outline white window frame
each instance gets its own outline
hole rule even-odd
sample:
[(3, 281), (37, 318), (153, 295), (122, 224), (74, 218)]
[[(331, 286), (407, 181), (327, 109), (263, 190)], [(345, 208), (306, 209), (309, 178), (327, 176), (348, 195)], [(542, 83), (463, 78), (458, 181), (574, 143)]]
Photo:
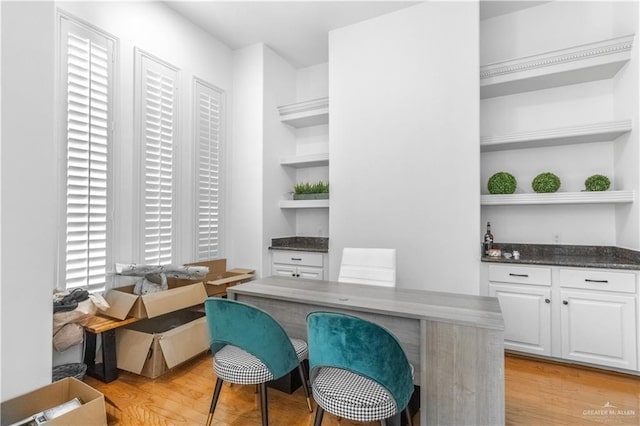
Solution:
[[(136, 47), (134, 51), (135, 82), (134, 99), (135, 117), (134, 121), (135, 133), (137, 141), (136, 146), (137, 158), (135, 162), (139, 167), (137, 191), (136, 214), (138, 226), (136, 232), (137, 238), (134, 238), (134, 252), (139, 256), (138, 261), (144, 264), (161, 264), (165, 265), (174, 262), (178, 254), (176, 232), (177, 219), (176, 210), (176, 195), (177, 169), (176, 152), (178, 147), (177, 140), (180, 136), (179, 127), (178, 68)], [(151, 216), (154, 208), (146, 204), (148, 186), (146, 182), (146, 170), (148, 150), (147, 139), (145, 92), (145, 79), (148, 70), (161, 75), (172, 81), (173, 95), (172, 99), (171, 132), (171, 187), (170, 252), (170, 256), (149, 256), (147, 248), (147, 218)], [(150, 191), (153, 185), (148, 185)], [(160, 240), (157, 245), (162, 245)]]
[[(205, 261), (221, 257), (223, 252), (223, 180), (223, 149), (225, 142), (226, 98), (223, 90), (197, 77), (193, 77), (193, 110), (194, 122), (193, 126), (194, 138), (194, 184), (195, 216), (194, 249), (196, 261)], [(201, 99), (203, 95), (217, 103), (218, 115), (214, 118), (205, 115), (210, 111), (202, 111)], [(203, 211), (210, 206), (211, 198), (215, 198), (216, 214), (211, 215)], [(214, 156), (218, 158), (214, 168), (217, 168), (217, 174), (214, 178), (208, 173)], [(217, 229), (214, 236), (207, 222), (215, 219)], [(202, 241), (209, 246), (208, 250), (203, 248)], [(211, 240), (216, 240), (214, 250), (211, 245)], [(203, 156), (208, 157), (205, 164), (203, 164)], [(211, 184), (216, 186), (215, 190), (209, 189)], [(208, 181), (203, 186), (203, 180)], [(211, 145), (217, 145), (214, 149)]]
[[(91, 291), (103, 291), (107, 284), (112, 255), (112, 240), (113, 204), (112, 199), (113, 177), (113, 146), (115, 126), (113, 121), (116, 92), (116, 59), (118, 48), (118, 39), (100, 29), (57, 9), (56, 18), (57, 29), (56, 58), (56, 78), (58, 114), (58, 133), (60, 190), (59, 199), (59, 217), (60, 229), (58, 239), (58, 268), (56, 288), (60, 290), (70, 290), (77, 287), (85, 288)], [(83, 278), (85, 283), (69, 286), (67, 274), (67, 201), (67, 160), (68, 138), (67, 130), (68, 124), (68, 102), (67, 39), (66, 35), (68, 30), (75, 31), (76, 35), (91, 40), (97, 44), (102, 44), (107, 52), (107, 68), (109, 69), (107, 81), (107, 90), (108, 94), (106, 103), (107, 115), (105, 119), (106, 125), (106, 176), (105, 180), (106, 190), (105, 205), (104, 256), (104, 274), (92, 282), (88, 272)]]

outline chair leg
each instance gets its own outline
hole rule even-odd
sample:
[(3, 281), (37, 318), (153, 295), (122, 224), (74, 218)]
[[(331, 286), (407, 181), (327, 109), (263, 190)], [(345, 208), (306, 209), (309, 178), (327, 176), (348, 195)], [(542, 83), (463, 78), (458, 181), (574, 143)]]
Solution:
[(316, 413), (314, 421), (314, 426), (321, 426), (323, 418), (324, 413), (324, 409), (319, 405), (318, 404), (316, 411)]
[(308, 386), (308, 383), (304, 373), (304, 369), (302, 363), (299, 363), (298, 368), (302, 384), (302, 385), (305, 395), (310, 413), (314, 411), (313, 410), (310, 398), (310, 394)]
[(268, 417), (267, 394), (267, 389), (266, 382), (260, 384), (260, 400), (262, 420), (262, 426), (268, 426)]
[(215, 410), (221, 390), (222, 385), (223, 383), (222, 379), (218, 378), (217, 378), (213, 396), (212, 399), (206, 425), (210, 426), (213, 418), (213, 414)]
[(412, 426), (412, 418), (411, 413), (408, 405), (405, 410), (407, 421), (407, 426)]

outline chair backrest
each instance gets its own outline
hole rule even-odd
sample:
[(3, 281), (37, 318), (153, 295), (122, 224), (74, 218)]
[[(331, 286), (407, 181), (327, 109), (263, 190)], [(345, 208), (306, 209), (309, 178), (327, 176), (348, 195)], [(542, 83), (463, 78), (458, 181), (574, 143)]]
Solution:
[(208, 297), (204, 303), (210, 338), (211, 349), (214, 354), (228, 344), (241, 348), (261, 360), (267, 367), (275, 379), (282, 377), (296, 367), (299, 362), (290, 339), (277, 321), (267, 313), (253, 306), (240, 302), (217, 297)]
[(338, 281), (340, 282), (365, 284), (394, 287), (396, 282), (396, 249), (370, 248), (344, 248), (343, 252)]
[(394, 335), (384, 328), (374, 323), (352, 316), (338, 313), (322, 312), (312, 312), (307, 317), (307, 339), (309, 354), (310, 377), (312, 381), (320, 367), (335, 367), (347, 370), (375, 381), (387, 390), (397, 403), (398, 412), (405, 409), (414, 390), (411, 367), (402, 348)]

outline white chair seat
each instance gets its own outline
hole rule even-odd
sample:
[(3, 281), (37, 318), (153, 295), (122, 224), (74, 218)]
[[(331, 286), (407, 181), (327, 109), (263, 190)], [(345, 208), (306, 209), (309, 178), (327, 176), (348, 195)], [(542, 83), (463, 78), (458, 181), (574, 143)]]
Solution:
[[(215, 354), (214, 361), (214, 367), (217, 377), (228, 382), (238, 384), (258, 384), (273, 380), (273, 376), (265, 365), (259, 359), (240, 348), (232, 345), (227, 345)], [(303, 340), (291, 338), (291, 341), (297, 356), (300, 361), (308, 357), (308, 350), (307, 343)]]

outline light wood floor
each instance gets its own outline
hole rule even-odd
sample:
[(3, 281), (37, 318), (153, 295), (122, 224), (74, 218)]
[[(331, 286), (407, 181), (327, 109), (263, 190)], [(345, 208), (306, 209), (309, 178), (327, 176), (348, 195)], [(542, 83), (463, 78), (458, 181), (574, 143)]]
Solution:
[[(640, 425), (640, 377), (623, 375), (512, 356), (507, 356), (505, 364), (506, 420), (507, 425), (563, 425), (618, 424)], [(197, 425), (205, 423), (215, 380), (210, 354), (205, 354), (154, 380), (120, 371), (119, 379), (107, 385), (88, 376), (85, 381), (105, 394), (118, 408), (107, 405), (108, 425)], [(257, 398), (253, 386), (230, 386), (225, 384), (215, 413), (214, 424), (228, 426), (249, 426), (261, 424)], [(313, 414), (309, 414), (303, 392), (299, 389), (291, 395), (269, 389), (269, 417), (271, 426), (309, 426), (313, 424)], [(325, 414), (323, 426), (351, 426), (356, 424), (343, 419), (339, 422), (329, 414)], [(414, 415), (414, 425), (419, 425), (419, 414)]]

